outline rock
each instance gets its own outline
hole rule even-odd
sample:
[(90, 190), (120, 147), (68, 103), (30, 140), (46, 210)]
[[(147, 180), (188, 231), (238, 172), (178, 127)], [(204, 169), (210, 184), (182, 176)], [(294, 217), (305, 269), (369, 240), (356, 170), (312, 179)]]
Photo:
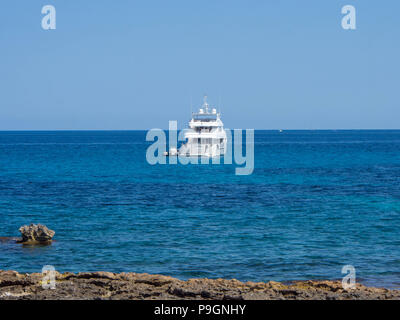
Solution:
[(55, 233), (53, 230), (48, 229), (45, 225), (37, 224), (31, 224), (30, 226), (26, 225), (19, 228), (19, 232), (20, 231), (22, 236), (22, 240), (18, 241), (19, 242), (27, 244), (50, 244)]
[(56, 288), (51, 290), (42, 287), (43, 274), (39, 273), (27, 274), (20, 274), (14, 271), (0, 271), (0, 299), (19, 299), (48, 300), (61, 299), (65, 300), (74, 299), (84, 300), (89, 299), (95, 300), (102, 299), (159, 299), (168, 300), (183, 299), (187, 300), (191, 299), (198, 300), (203, 299), (224, 300), (259, 300), (270, 299), (279, 300), (283, 299), (304, 300), (348, 300), (359, 299), (363, 300), (372, 299), (400, 299), (400, 290), (391, 290), (368, 287), (358, 283), (353, 291), (337, 290), (341, 285), (341, 281), (297, 281), (293, 283), (283, 284), (278, 282), (258, 283), (250, 282), (244, 283), (237, 280), (213, 279), (192, 279), (185, 281), (162, 275), (158, 275), (131, 273), (91, 272), (84, 272), (76, 274), (70, 273), (56, 273)]

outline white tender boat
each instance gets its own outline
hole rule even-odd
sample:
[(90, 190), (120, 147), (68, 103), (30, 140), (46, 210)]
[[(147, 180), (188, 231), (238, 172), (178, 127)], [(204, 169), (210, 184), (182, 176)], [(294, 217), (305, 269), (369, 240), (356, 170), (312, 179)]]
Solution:
[(211, 108), (207, 102), (207, 96), (204, 96), (204, 102), (198, 113), (192, 113), (192, 118), (189, 123), (189, 128), (184, 131), (184, 142), (179, 149), (170, 149), (169, 155), (175, 155), (191, 157), (217, 157), (226, 154), (227, 136), (220, 117), (221, 115), (216, 108)]

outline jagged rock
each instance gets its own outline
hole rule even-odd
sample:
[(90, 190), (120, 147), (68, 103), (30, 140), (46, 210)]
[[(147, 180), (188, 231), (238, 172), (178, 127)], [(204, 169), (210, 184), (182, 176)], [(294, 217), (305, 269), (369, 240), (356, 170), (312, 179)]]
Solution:
[(19, 242), (29, 244), (35, 244), (37, 243), (42, 244), (46, 244), (51, 243), (53, 237), (55, 233), (55, 231), (48, 229), (45, 225), (37, 224), (31, 224), (30, 226), (26, 225), (19, 228), (20, 233), (21, 231), (22, 239), (17, 242)]

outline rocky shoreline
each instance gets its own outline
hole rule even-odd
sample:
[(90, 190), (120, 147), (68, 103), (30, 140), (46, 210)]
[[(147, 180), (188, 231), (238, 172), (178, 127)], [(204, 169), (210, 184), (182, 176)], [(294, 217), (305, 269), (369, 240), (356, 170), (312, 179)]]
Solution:
[(42, 288), (43, 273), (21, 274), (15, 271), (0, 271), (0, 299), (13, 300), (19, 299), (40, 300), (70, 300), (74, 299), (85, 300), (102, 299), (106, 300), (115, 299), (121, 300), (134, 299), (152, 299), (161, 300), (192, 299), (201, 300), (205, 299), (228, 300), (268, 300), (272, 299), (311, 300), (400, 299), (400, 290), (392, 290), (381, 288), (375, 288), (357, 284), (355, 289), (347, 291), (342, 288), (341, 281), (299, 281), (287, 284), (276, 282), (241, 282), (237, 280), (215, 279), (192, 279), (185, 281), (167, 276), (132, 273), (95, 272), (89, 273), (55, 273), (55, 289), (46, 289)]

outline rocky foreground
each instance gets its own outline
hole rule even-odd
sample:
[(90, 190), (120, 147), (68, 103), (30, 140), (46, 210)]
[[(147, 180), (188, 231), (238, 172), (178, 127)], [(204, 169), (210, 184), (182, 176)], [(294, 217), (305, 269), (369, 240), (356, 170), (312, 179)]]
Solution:
[(288, 299), (309, 300), (316, 299), (320, 300), (331, 299), (400, 299), (400, 290), (391, 290), (379, 288), (372, 288), (357, 284), (355, 289), (347, 291), (343, 289), (340, 281), (305, 281), (295, 282), (288, 285), (276, 282), (241, 282), (237, 280), (212, 279), (192, 279), (183, 281), (167, 276), (130, 273), (122, 273), (118, 274), (107, 272), (81, 273), (75, 274), (71, 273), (55, 274), (55, 289), (46, 289), (42, 288), (43, 278), (42, 273), (23, 274), (13, 271), (0, 271), (0, 299), (30, 299), (34, 300), (55, 299), (198, 299), (232, 299), (237, 300)]

